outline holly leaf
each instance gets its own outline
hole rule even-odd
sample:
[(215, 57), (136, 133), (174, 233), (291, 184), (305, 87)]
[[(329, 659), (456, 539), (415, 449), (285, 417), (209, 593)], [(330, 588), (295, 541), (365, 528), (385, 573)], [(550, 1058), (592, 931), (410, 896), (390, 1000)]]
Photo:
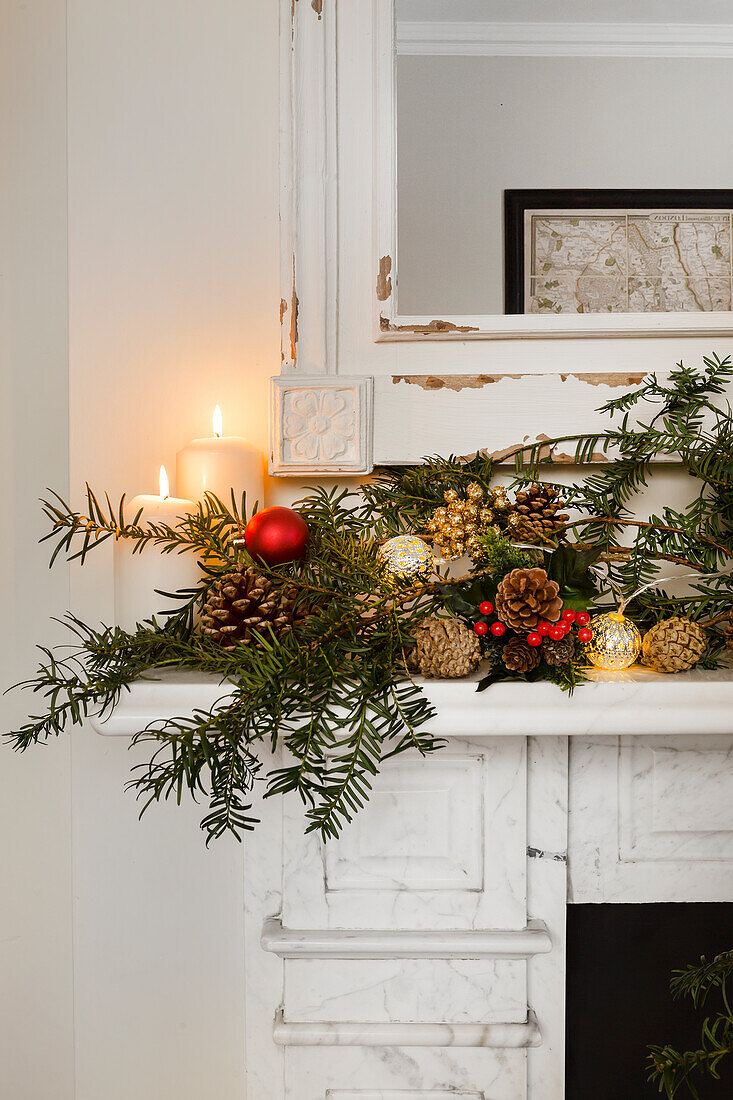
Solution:
[(597, 560), (601, 552), (601, 547), (584, 550), (574, 549), (572, 545), (564, 545), (553, 551), (549, 556), (546, 568), (549, 578), (559, 584), (559, 593), (566, 607), (577, 611), (586, 609), (593, 601), (596, 595), (596, 587), (589, 567)]
[(440, 586), (439, 591), (445, 598), (445, 606), (459, 617), (474, 621), (479, 617), (478, 607), (481, 602), (487, 601), (495, 602), (497, 582), (492, 580), (488, 574), (482, 574), (464, 586), (456, 587), (448, 585)]

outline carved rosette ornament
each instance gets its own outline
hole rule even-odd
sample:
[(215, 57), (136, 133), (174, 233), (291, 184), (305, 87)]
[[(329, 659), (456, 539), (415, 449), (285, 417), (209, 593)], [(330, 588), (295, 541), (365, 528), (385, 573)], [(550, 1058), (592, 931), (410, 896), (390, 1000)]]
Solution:
[(371, 380), (356, 378), (338, 382), (325, 378), (301, 378), (283, 376), (273, 380), (273, 447), (270, 470), (274, 473), (327, 472), (365, 472), (370, 468)]
[(289, 409), (284, 418), (284, 432), (294, 454), (311, 461), (316, 460), (331, 462), (345, 453), (353, 441), (355, 428), (355, 416), (351, 395), (329, 390), (323, 391), (299, 391), (288, 402)]

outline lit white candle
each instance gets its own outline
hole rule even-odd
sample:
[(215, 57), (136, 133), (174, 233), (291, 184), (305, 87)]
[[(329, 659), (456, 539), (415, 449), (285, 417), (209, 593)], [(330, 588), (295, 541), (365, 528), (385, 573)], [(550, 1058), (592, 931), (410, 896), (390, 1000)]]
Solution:
[[(190, 589), (196, 586), (202, 575), (194, 553), (166, 553), (152, 542), (133, 554), (136, 543), (128, 539), (117, 539), (114, 548), (115, 617), (117, 625), (130, 632), (134, 631), (137, 623), (181, 606), (180, 601), (160, 595)], [(138, 524), (142, 526), (159, 522), (174, 526), (179, 518), (195, 510), (196, 506), (193, 500), (171, 497), (165, 467), (160, 467), (160, 495), (137, 495), (126, 506), (126, 515), (129, 523), (142, 508)]]
[(176, 472), (178, 490), (187, 497), (197, 501), (202, 500), (206, 491), (213, 493), (226, 505), (230, 505), (232, 488), (238, 503), (244, 490), (246, 494), (247, 512), (250, 516), (256, 501), (262, 508), (264, 495), (263, 455), (239, 436), (223, 436), (221, 409), (217, 405), (213, 417), (213, 437), (196, 439), (177, 453)]

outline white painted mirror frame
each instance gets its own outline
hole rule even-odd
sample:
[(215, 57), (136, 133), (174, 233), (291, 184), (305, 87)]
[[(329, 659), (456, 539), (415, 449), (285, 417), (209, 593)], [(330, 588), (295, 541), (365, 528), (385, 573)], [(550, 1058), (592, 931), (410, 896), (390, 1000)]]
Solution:
[(467, 453), (483, 446), (493, 453), (527, 440), (591, 429), (600, 423), (594, 411), (620, 388), (630, 388), (650, 369), (665, 372), (677, 361), (732, 350), (732, 314), (670, 314), (572, 317), (408, 318), (398, 316), (394, 302), (396, 227), (394, 88), (394, 0), (281, 0), (281, 278), (282, 372), (272, 380), (270, 471), (279, 477), (319, 473), (366, 474), (377, 464), (418, 461), (426, 453)]

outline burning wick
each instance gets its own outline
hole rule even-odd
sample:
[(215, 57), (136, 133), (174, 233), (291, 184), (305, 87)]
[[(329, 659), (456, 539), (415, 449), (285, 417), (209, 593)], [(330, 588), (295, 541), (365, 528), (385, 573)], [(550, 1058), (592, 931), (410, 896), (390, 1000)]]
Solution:
[(223, 433), (223, 427), (222, 414), (219, 405), (216, 405), (212, 418), (214, 437), (220, 438)]

